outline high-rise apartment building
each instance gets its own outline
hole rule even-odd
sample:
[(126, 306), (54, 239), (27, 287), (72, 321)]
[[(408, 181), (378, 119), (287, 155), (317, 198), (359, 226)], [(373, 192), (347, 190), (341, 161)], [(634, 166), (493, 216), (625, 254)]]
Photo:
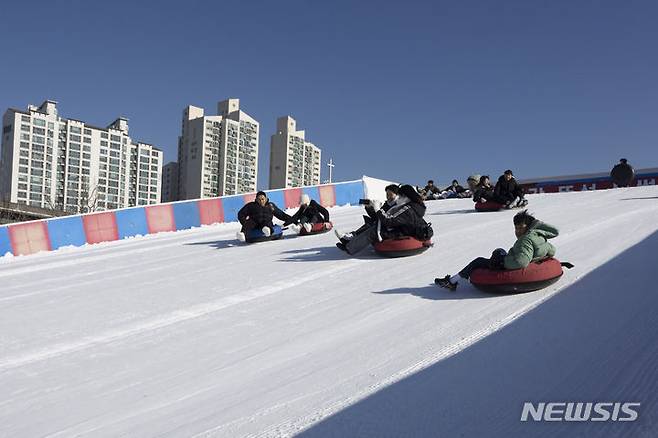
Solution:
[(168, 202), (175, 201), (179, 199), (178, 192), (178, 162), (170, 162), (163, 166), (162, 177), (162, 202)]
[(39, 107), (29, 105), (26, 111), (10, 108), (4, 114), (2, 128), (2, 149), (0, 163), (0, 197), (4, 200), (45, 208), (65, 210), (73, 213), (106, 210), (138, 205), (160, 203), (161, 175), (164, 153), (152, 145), (140, 142), (133, 142), (128, 133), (128, 120), (120, 117), (106, 128), (96, 127), (81, 121), (59, 117), (55, 100), (47, 100)]
[(257, 187), (258, 161), (259, 123), (240, 109), (239, 99), (229, 99), (218, 103), (218, 115), (206, 116), (202, 108), (188, 106), (183, 112), (181, 135), (178, 142), (178, 199), (193, 199), (254, 192)]
[(321, 150), (311, 142), (305, 140), (305, 131), (296, 129), (296, 121), (290, 116), (277, 118), (277, 132), (271, 138), (269, 185), (269, 189), (275, 189), (289, 187), (296, 187), (320, 184), (321, 164)]

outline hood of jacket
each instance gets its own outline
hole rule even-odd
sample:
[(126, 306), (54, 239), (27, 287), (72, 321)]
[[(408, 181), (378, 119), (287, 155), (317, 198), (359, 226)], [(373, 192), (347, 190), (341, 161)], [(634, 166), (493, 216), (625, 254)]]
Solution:
[(553, 226), (538, 220), (535, 220), (530, 226), (528, 233), (532, 233), (543, 237), (547, 239), (550, 239), (558, 236), (559, 232), (557, 228)]

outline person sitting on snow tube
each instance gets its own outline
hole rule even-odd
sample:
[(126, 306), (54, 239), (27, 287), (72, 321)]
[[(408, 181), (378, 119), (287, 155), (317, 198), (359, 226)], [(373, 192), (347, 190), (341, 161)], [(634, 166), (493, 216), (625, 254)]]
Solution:
[(294, 215), (284, 222), (284, 226), (290, 225), (298, 234), (303, 228), (307, 234), (313, 229), (313, 224), (322, 224), (329, 223), (329, 213), (326, 208), (325, 208), (314, 200), (311, 200), (308, 194), (301, 194), (300, 207)]
[(242, 226), (241, 231), (237, 233), (237, 238), (241, 241), (247, 241), (252, 231), (261, 231), (264, 237), (270, 237), (274, 229), (273, 220), (273, 216), (283, 221), (289, 220), (290, 216), (283, 212), (273, 203), (269, 201), (265, 192), (259, 191), (256, 196), (255, 200), (244, 205), (238, 212), (238, 219)]
[(399, 186), (395, 184), (391, 184), (385, 187), (385, 192), (386, 200), (383, 204), (378, 200), (359, 200), (365, 207), (367, 215), (363, 215), (364, 224), (356, 230), (342, 235), (338, 229), (334, 228), (334, 231), (339, 240), (346, 242), (351, 239), (356, 235), (368, 230), (371, 225), (376, 221), (378, 211), (381, 210), (385, 212), (395, 205), (398, 199)]
[(438, 187), (434, 185), (434, 181), (432, 180), (428, 180), (427, 184), (422, 191), (422, 195), (423, 199), (428, 200), (430, 200), (439, 199), (441, 191)]
[(482, 175), (480, 178), (478, 183), (475, 187), (473, 195), (473, 201), (477, 203), (480, 202), (486, 202), (494, 199), (494, 187), (491, 185), (489, 175)]
[(472, 174), (474, 175), (470, 175), (467, 179), (467, 184), (468, 188), (467, 191), (471, 194), (468, 196), (472, 197), (474, 196), (476, 189), (479, 183), (481, 178), (481, 174)]
[(459, 184), (458, 180), (453, 180), (450, 186), (445, 189), (440, 193), (439, 198), (442, 199), (461, 198), (470, 196), (470, 194), (464, 187)]
[(506, 209), (517, 207), (521, 207), (527, 205), (527, 201), (524, 197), (524, 192), (522, 188), (514, 178), (512, 170), (507, 169), (499, 178), (494, 189), (494, 197), (493, 201), (503, 204)]
[(412, 186), (404, 185), (400, 187), (396, 204), (387, 211), (379, 210), (373, 222), (363, 231), (349, 238), (344, 235), (336, 246), (351, 255), (355, 254), (366, 248), (369, 244), (379, 242), (383, 240), (404, 236), (409, 236), (424, 240), (431, 238), (431, 228), (423, 218), (426, 208), (422, 198)]
[(480, 257), (473, 260), (457, 274), (452, 276), (448, 275), (442, 278), (435, 278), (435, 284), (453, 291), (457, 288), (459, 277), (468, 280), (475, 269), (481, 268), (495, 270), (513, 270), (526, 268), (531, 262), (555, 256), (556, 248), (547, 240), (558, 236), (558, 229), (551, 225), (541, 222), (524, 210), (514, 216), (513, 220), (517, 239), (513, 247), (507, 252), (500, 248), (494, 251), (491, 258)]

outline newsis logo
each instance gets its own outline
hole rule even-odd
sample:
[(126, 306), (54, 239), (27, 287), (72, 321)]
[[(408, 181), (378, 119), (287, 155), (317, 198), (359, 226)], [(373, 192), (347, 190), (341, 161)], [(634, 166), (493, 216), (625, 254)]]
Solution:
[(523, 408), (520, 421), (524, 422), (531, 421), (539, 422), (543, 421), (552, 422), (587, 422), (585, 421), (598, 422), (616, 421), (623, 422), (632, 422), (637, 420), (639, 415), (638, 411), (640, 406), (640, 402), (549, 402), (551, 403), (542, 402), (535, 404), (531, 402), (525, 402)]

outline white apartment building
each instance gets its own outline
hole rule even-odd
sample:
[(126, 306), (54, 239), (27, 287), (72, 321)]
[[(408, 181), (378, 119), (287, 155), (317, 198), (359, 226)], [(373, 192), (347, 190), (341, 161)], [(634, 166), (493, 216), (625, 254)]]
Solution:
[(0, 199), (45, 208), (65, 210), (74, 213), (107, 210), (138, 205), (160, 203), (161, 180), (163, 153), (152, 145), (140, 142), (133, 142), (129, 135), (128, 120), (120, 117), (106, 128), (96, 127), (81, 121), (59, 117), (55, 100), (47, 100), (39, 107), (31, 105), (25, 111), (11, 108), (5, 112), (2, 125), (2, 149), (0, 161)]
[(180, 200), (203, 198), (254, 192), (257, 187), (258, 165), (259, 123), (249, 115), (240, 110), (239, 99), (229, 99), (218, 103), (218, 115), (206, 116), (202, 108), (189, 106), (183, 111), (182, 130), (178, 143), (178, 195)]
[(311, 142), (305, 140), (305, 131), (296, 129), (296, 121), (290, 116), (277, 118), (277, 132), (271, 138), (269, 185), (269, 189), (274, 189), (290, 187), (297, 187), (320, 184), (321, 164), (321, 150)]

